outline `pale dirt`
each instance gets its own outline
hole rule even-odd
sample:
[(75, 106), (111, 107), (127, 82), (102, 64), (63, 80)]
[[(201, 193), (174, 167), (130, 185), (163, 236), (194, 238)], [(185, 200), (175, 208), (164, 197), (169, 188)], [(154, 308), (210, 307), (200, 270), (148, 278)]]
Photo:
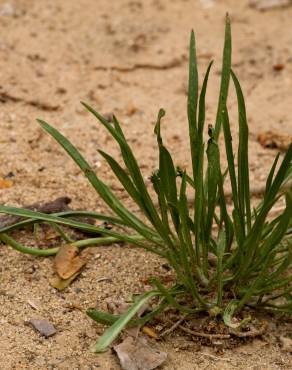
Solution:
[[(256, 136), (262, 130), (273, 130), (291, 135), (292, 71), (291, 34), (292, 7), (261, 13), (249, 7), (246, 0), (218, 0), (213, 7), (205, 9), (200, 1), (166, 0), (141, 1), (69, 0), (17, 0), (0, 3), (0, 175), (14, 174), (12, 188), (0, 190), (0, 203), (18, 205), (51, 200), (58, 196), (69, 195), (73, 200), (72, 207), (95, 210), (105, 209), (101, 201), (88, 184), (76, 166), (47, 134), (42, 133), (35, 120), (38, 116), (53, 124), (72, 140), (98, 172), (116, 191), (120, 190), (97, 151), (98, 147), (117, 155), (118, 150), (102, 127), (80, 106), (79, 101), (84, 100), (103, 113), (114, 113), (118, 116), (147, 177), (157, 165), (157, 153), (152, 132), (156, 115), (161, 106), (168, 112), (163, 127), (163, 134), (178, 164), (184, 165), (189, 156), (186, 116), (187, 54), (190, 29), (195, 28), (197, 37), (200, 79), (210, 59), (216, 59), (207, 96), (207, 123), (213, 123), (216, 108), (224, 26), (224, 17), (226, 10), (231, 14), (233, 29), (233, 66), (240, 79), (246, 97), (250, 131), (251, 178), (254, 185), (262, 185), (275, 154), (274, 150), (264, 149), (257, 143)], [(146, 289), (144, 280), (154, 273), (164, 273), (160, 261), (144, 252), (123, 246), (100, 247), (95, 249), (83, 273), (64, 293), (56, 292), (47, 282), (53, 271), (52, 260), (22, 255), (2, 244), (0, 275), (0, 369), (120, 369), (116, 357), (110, 352), (97, 356), (90, 353), (88, 349), (102, 331), (81, 310), (68, 308), (71, 303), (84, 308), (97, 306), (105, 310), (107, 298), (122, 299)], [(251, 369), (264, 370), (289, 369), (292, 365), (290, 356), (280, 348), (278, 336), (291, 332), (291, 321), (269, 318), (271, 331), (260, 339), (218, 354), (214, 348), (179, 349), (178, 339), (170, 338), (159, 346), (170, 355), (162, 369)], [(23, 322), (31, 318), (44, 318), (54, 322), (58, 334), (48, 339), (42, 338)], [(229, 101), (232, 119), (236, 112), (234, 91)], [(280, 71), (274, 71), (273, 66), (279, 62), (285, 67)], [(236, 143), (236, 122), (233, 118), (234, 139)], [(32, 308), (28, 301), (32, 301), (38, 310)], [(98, 282), (103, 276), (111, 279)]]

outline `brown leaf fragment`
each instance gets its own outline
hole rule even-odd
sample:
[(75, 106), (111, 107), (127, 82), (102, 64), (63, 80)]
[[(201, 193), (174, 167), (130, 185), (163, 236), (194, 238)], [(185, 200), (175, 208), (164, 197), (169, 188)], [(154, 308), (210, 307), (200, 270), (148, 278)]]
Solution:
[(56, 275), (49, 280), (51, 286), (60, 291), (61, 291), (68, 287), (76, 278), (80, 273), (81, 271), (79, 270), (69, 278), (67, 279), (63, 279)]
[(29, 319), (31, 320), (27, 321), (27, 324), (31, 326), (41, 335), (47, 338), (55, 334), (56, 332), (56, 330), (53, 324), (50, 322), (46, 320), (42, 319)]
[(69, 244), (61, 246), (55, 258), (55, 267), (56, 271), (60, 278), (64, 279), (68, 279), (82, 268), (86, 263), (85, 259), (78, 255), (79, 249)]
[(127, 337), (122, 343), (114, 347), (115, 352), (116, 352), (121, 364), (122, 369), (127, 370), (150, 370), (155, 369), (163, 363), (164, 363), (167, 357), (166, 353), (150, 347), (145, 338), (139, 338), (135, 340), (131, 337)]
[(268, 148), (276, 148), (283, 151), (287, 151), (292, 142), (292, 136), (287, 134), (286, 135), (277, 133), (272, 131), (266, 131), (258, 134), (257, 140), (263, 147)]

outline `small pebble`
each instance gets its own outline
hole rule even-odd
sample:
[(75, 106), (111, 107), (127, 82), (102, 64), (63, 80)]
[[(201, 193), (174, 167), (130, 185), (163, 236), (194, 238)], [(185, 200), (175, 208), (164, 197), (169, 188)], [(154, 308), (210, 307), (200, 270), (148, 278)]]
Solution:
[(47, 338), (55, 334), (56, 332), (56, 330), (53, 324), (50, 322), (46, 320), (42, 319), (31, 319), (29, 320), (28, 320), (27, 324), (31, 325), (33, 328), (43, 336), (46, 338)]

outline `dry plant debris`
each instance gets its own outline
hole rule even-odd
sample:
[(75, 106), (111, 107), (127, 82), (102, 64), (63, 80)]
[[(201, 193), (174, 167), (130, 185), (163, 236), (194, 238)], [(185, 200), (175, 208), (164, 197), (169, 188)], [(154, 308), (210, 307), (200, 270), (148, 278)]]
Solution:
[(81, 272), (87, 261), (86, 256), (85, 258), (84, 254), (79, 254), (79, 249), (69, 244), (65, 244), (60, 247), (57, 254), (56, 254), (54, 262), (56, 273), (57, 274), (50, 279), (50, 284), (55, 288), (59, 290), (63, 290), (71, 284)]
[(279, 149), (279, 150), (283, 151), (287, 151), (292, 142), (292, 137), (291, 135), (279, 134), (273, 131), (267, 131), (259, 133), (257, 138), (259, 143), (265, 148)]
[(58, 275), (63, 279), (68, 279), (77, 272), (81, 270), (81, 269), (86, 263), (85, 259), (79, 255), (79, 249), (69, 244), (60, 246), (58, 253), (55, 258), (55, 268)]
[(120, 361), (121, 365), (124, 370), (150, 370), (155, 369), (166, 361), (167, 357), (166, 353), (153, 348), (148, 343), (145, 338), (137, 338), (136, 340), (131, 337), (127, 337), (122, 343), (113, 347)]
[(54, 276), (49, 279), (51, 286), (60, 291), (61, 291), (67, 288), (77, 277), (80, 273), (82, 271), (77, 271), (77, 272), (67, 279), (63, 279), (61, 278), (57, 275)]

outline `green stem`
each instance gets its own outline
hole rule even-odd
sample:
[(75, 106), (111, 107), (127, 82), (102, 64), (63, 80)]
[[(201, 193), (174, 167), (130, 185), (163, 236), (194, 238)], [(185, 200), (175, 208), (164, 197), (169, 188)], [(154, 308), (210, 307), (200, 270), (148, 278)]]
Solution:
[[(0, 240), (6, 244), (11, 246), (14, 249), (22, 253), (29, 254), (37, 256), (45, 256), (43, 257), (55, 255), (59, 251), (59, 247), (52, 248), (46, 249), (33, 248), (24, 246), (16, 241), (5, 233), (0, 233)], [(110, 244), (122, 241), (113, 237), (101, 237), (97, 238), (93, 238), (77, 241), (70, 244), (78, 248), (82, 248), (91, 246), (94, 247), (100, 245), (105, 245)]]

